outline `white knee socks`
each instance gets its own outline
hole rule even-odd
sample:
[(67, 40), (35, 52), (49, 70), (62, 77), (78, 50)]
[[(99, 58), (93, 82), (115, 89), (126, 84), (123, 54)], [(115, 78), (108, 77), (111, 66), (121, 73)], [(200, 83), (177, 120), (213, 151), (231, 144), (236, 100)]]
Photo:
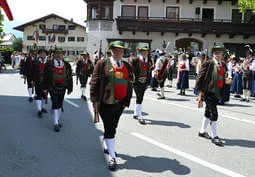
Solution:
[(29, 97), (32, 97), (32, 88), (28, 88), (28, 91)]
[(115, 139), (113, 138), (109, 139), (105, 139), (105, 141), (109, 154), (110, 157), (112, 158), (116, 158), (115, 153)]
[(216, 138), (214, 137), (218, 136), (217, 133), (217, 121), (212, 121), (211, 124), (212, 134), (212, 138)]
[(210, 122), (210, 120), (208, 118), (204, 117), (202, 123), (200, 131), (200, 133), (202, 133), (206, 132), (206, 130)]
[(164, 87), (162, 88), (160, 88), (162, 98), (163, 96), (164, 98)]
[(36, 102), (37, 110), (40, 111), (42, 110), (42, 100), (36, 100)]
[(137, 113), (138, 119), (142, 119), (142, 105), (141, 104), (137, 104)]
[(59, 118), (59, 109), (53, 109), (53, 119), (54, 123), (53, 121), (54, 125), (58, 124)]

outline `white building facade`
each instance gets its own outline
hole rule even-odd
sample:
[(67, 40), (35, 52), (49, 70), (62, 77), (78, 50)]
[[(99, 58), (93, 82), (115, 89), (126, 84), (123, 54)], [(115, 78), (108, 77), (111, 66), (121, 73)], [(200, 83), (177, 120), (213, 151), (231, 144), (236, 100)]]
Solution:
[(255, 45), (255, 26), (253, 14), (249, 10), (243, 14), (239, 12), (238, 7), (237, 0), (103, 0), (84, 0), (87, 4), (87, 20), (86, 24), (88, 36), (88, 51), (91, 53), (96, 50), (100, 49), (100, 39), (102, 44), (102, 53), (107, 47), (109, 42), (116, 40), (121, 40), (125, 42), (127, 48), (134, 52), (137, 46), (147, 44), (152, 50), (168, 46), (168, 50), (173, 51), (174, 47), (192, 50), (200, 50), (201, 48), (210, 50), (215, 45), (224, 45), (233, 53), (243, 54), (241, 51), (245, 44)]
[(82, 52), (87, 51), (87, 35), (85, 27), (70, 20), (64, 18), (54, 14), (49, 15), (35, 20), (14, 28), (15, 29), (23, 32), (23, 51), (26, 52), (33, 48), (34, 43), (36, 43), (35, 38), (35, 34), (34, 36), (35, 31), (38, 31), (38, 39), (37, 44), (38, 48), (44, 48), (48, 50), (50, 49), (54, 49), (56, 46), (61, 47), (66, 51), (66, 55), (73, 56), (71, 55), (76, 55)]
[(11, 47), (13, 43), (16, 38), (17, 37), (13, 34), (4, 34), (2, 39), (1, 40), (0, 46), (3, 47)]

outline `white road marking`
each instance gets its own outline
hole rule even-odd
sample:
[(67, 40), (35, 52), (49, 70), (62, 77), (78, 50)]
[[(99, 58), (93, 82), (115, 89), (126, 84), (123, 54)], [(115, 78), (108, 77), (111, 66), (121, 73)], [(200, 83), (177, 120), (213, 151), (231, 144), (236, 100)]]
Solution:
[(73, 102), (65, 98), (64, 100), (68, 103), (77, 108), (81, 107), (80, 106)]
[[(156, 99), (154, 98), (148, 97), (145, 99), (149, 99), (156, 102), (160, 102), (166, 104), (171, 105), (176, 107), (188, 109), (194, 111), (199, 111), (202, 110), (191, 106), (187, 106), (183, 105), (170, 102), (168, 102), (161, 100)], [(223, 113), (222, 117), (229, 119), (230, 119), (242, 122), (251, 124), (255, 125), (255, 121), (244, 119), (231, 116), (225, 115)]]
[(133, 132), (132, 135), (146, 142), (156, 146), (169, 152), (173, 153), (186, 159), (196, 163), (203, 166), (211, 169), (218, 172), (231, 177), (245, 177), (245, 176), (227, 169), (221, 167), (212, 163), (206, 161), (197, 157), (191, 155), (181, 151), (177, 149), (175, 149), (167, 145), (163, 144), (145, 136), (138, 133)]

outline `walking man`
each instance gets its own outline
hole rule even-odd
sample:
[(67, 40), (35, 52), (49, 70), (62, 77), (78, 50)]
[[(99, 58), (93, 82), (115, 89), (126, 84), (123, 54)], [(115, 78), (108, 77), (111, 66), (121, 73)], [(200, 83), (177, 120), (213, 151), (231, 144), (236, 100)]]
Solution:
[[(198, 135), (204, 138), (211, 139), (212, 143), (219, 146), (223, 146), (222, 140), (218, 137), (217, 128), (218, 113), (217, 108), (218, 100), (222, 98), (224, 91), (224, 84), (225, 80), (226, 68), (225, 64), (223, 61), (225, 48), (219, 46), (215, 46), (212, 50), (213, 55), (213, 59), (205, 62), (202, 66), (198, 74), (196, 82), (196, 88), (199, 93), (198, 98), (198, 107), (201, 108), (203, 107), (203, 98), (206, 104), (205, 112), (201, 128)], [(210, 123), (212, 131), (211, 137), (206, 131), (207, 127)]]

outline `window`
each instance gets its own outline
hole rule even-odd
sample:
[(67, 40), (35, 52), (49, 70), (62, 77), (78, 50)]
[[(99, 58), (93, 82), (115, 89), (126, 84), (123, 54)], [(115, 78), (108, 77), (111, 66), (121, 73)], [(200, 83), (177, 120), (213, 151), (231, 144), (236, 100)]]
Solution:
[(56, 31), (58, 30), (58, 25), (54, 24), (53, 26), (53, 30)]
[(59, 25), (58, 28), (60, 31), (64, 31), (65, 29), (65, 25)]
[(100, 14), (98, 5), (93, 5), (91, 8), (91, 19), (99, 19)]
[(68, 28), (70, 30), (75, 30), (76, 26), (74, 25), (69, 25)]
[(110, 6), (104, 6), (102, 9), (102, 19), (111, 19), (110, 12), (111, 11)]
[(35, 36), (27, 36), (27, 40), (35, 40), (34, 37)]
[(179, 17), (179, 7), (167, 7), (166, 12), (166, 17), (170, 19), (178, 19)]
[(80, 42), (84, 42), (84, 37), (77, 37), (77, 41)]
[(244, 14), (244, 22), (247, 22), (248, 23), (253, 15), (252, 10), (246, 10), (246, 12)]
[(147, 18), (148, 16), (148, 7), (146, 6), (139, 6), (138, 9), (138, 17), (141, 18)]
[(65, 37), (63, 36), (59, 36), (58, 39), (59, 42), (65, 42)]
[(42, 24), (40, 24), (39, 27), (39, 29), (44, 30), (46, 27), (46, 25)]
[(38, 37), (39, 41), (46, 41), (46, 36), (40, 36)]
[(237, 23), (241, 23), (242, 21), (242, 13), (240, 13), (239, 9), (232, 9), (232, 22)]
[(55, 42), (56, 38), (54, 34), (50, 35), (52, 36), (48, 36), (48, 41), (51, 42)]
[(68, 37), (68, 41), (75, 41), (75, 37)]
[(121, 16), (124, 17), (130, 17), (128, 18), (132, 17), (136, 17), (136, 6), (133, 6), (123, 5), (122, 8)]

